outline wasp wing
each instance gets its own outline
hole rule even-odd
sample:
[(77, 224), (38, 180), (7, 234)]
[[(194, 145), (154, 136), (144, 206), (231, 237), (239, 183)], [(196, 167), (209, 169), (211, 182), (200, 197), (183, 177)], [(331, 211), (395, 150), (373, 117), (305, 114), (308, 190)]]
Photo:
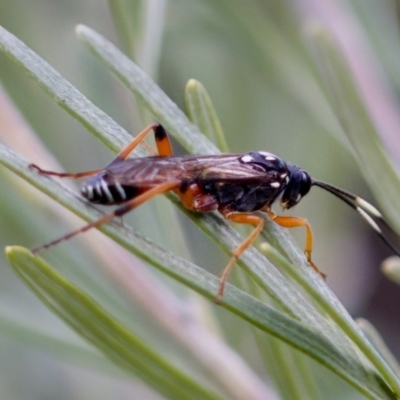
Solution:
[(185, 172), (177, 157), (163, 157), (155, 156), (153, 157), (149, 157), (129, 159), (109, 165), (105, 171), (113, 180), (117, 181), (123, 186), (131, 186), (147, 188), (159, 185), (166, 182), (180, 180), (182, 175)]
[(241, 154), (221, 154), (223, 155), (201, 156), (184, 156), (162, 157), (158, 156), (130, 159), (111, 164), (107, 167), (106, 172), (110, 175), (122, 185), (134, 185), (138, 187), (147, 187), (156, 185), (173, 180), (200, 182), (213, 182), (245, 184), (248, 183), (267, 183), (272, 179), (276, 179), (277, 172), (283, 172), (272, 169), (268, 171), (256, 165), (243, 163), (240, 160)]
[(96, 182), (88, 182), (88, 186), (101, 189), (103, 183), (111, 194), (108, 198), (109, 202), (125, 201), (158, 186), (171, 183), (177, 188), (193, 183), (215, 195), (219, 203), (230, 203), (235, 202), (235, 208), (239, 211), (250, 211), (262, 208), (265, 204), (270, 203), (275, 199), (284, 186), (286, 173), (280, 169), (267, 167), (253, 163), (243, 162), (243, 155), (237, 154), (226, 154), (216, 156), (150, 157), (131, 159), (114, 162), (105, 169), (102, 174), (96, 175)]
[(218, 156), (205, 156), (183, 159), (182, 163), (185, 167), (185, 171), (197, 181), (228, 183), (247, 184), (255, 183), (264, 184), (268, 183), (272, 179), (277, 179), (277, 174), (287, 171), (268, 170), (256, 164), (244, 163), (240, 161), (242, 154), (225, 154)]

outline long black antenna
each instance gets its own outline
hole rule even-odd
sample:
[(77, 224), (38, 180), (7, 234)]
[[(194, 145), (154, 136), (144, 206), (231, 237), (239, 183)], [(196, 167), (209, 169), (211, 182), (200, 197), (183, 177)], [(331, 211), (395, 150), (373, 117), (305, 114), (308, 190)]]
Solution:
[(317, 186), (327, 191), (340, 199), (346, 203), (351, 207), (357, 211), (361, 216), (368, 224), (379, 236), (394, 253), (400, 256), (400, 252), (389, 242), (378, 225), (375, 221), (374, 218), (378, 220), (391, 230), (388, 224), (384, 219), (381, 213), (372, 205), (363, 199), (353, 194), (342, 189), (326, 183), (320, 181), (312, 180), (312, 185)]

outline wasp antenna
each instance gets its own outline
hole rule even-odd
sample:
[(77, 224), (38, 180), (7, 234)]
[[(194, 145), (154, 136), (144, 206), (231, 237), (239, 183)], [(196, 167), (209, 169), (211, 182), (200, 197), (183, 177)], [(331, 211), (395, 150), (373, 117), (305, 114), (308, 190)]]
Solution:
[(357, 205), (368, 213), (372, 215), (377, 218), (383, 219), (382, 214), (372, 205), (363, 199), (359, 197), (356, 197), (355, 201)]
[(383, 224), (391, 230), (390, 226), (385, 220), (380, 212), (372, 205), (365, 200), (353, 194), (342, 189), (326, 183), (320, 181), (316, 181), (312, 180), (312, 185), (320, 187), (334, 195), (349, 205), (359, 213), (359, 214), (368, 224), (379, 236), (394, 253), (400, 256), (400, 252), (390, 243), (383, 233), (381, 229), (374, 219), (375, 217)]
[(379, 210), (365, 200), (353, 194), (342, 189), (326, 183), (319, 181), (312, 181), (312, 184), (320, 187), (331, 193), (345, 202), (358, 211), (360, 209), (364, 210), (368, 214), (373, 217), (381, 219), (385, 224), (387, 224), (384, 220), (382, 215)]
[[(375, 231), (385, 243), (396, 255), (400, 257), (400, 253), (389, 241), (385, 236), (382, 231), (376, 223), (372, 218), (367, 212), (360, 208), (357, 208), (357, 211), (362, 217)], [(387, 226), (390, 228), (386, 221), (380, 217), (382, 222)]]
[[(357, 199), (360, 199), (355, 195), (335, 186), (325, 183), (326, 182), (312, 180), (312, 184), (313, 186), (317, 186), (327, 191), (340, 199), (346, 203), (351, 207), (356, 210), (357, 210), (358, 206), (363, 207), (357, 203)], [(365, 200), (363, 202), (368, 204)]]
[(359, 207), (357, 207), (356, 210), (367, 223), (381, 236), (385, 239), (381, 230), (378, 225), (368, 213), (363, 209)]

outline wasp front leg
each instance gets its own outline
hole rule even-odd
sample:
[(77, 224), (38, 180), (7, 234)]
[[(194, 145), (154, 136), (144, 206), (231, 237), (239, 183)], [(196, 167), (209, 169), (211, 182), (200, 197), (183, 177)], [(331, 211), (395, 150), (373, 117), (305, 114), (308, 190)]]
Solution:
[(279, 216), (271, 211), (267, 211), (269, 217), (276, 223), (281, 226), (287, 228), (306, 227), (306, 243), (304, 252), (306, 257), (307, 261), (314, 270), (324, 279), (326, 279), (326, 274), (321, 271), (313, 262), (311, 256), (313, 245), (313, 235), (311, 227), (309, 223), (306, 219), (298, 217), (286, 216)]

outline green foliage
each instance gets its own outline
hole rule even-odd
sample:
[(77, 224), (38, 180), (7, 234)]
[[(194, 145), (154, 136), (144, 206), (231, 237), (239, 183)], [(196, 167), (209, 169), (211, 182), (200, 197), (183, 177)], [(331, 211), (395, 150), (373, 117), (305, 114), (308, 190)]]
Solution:
[[(332, 373), (355, 388), (361, 396), (374, 399), (394, 399), (400, 397), (400, 382), (395, 361), (376, 335), (369, 340), (321, 279), (311, 270), (302, 253), (283, 230), (267, 219), (263, 236), (269, 241), (245, 252), (238, 263), (247, 275), (237, 286), (228, 285), (215, 318), (212, 307), (220, 281), (216, 275), (145, 237), (140, 230), (116, 221), (100, 227), (101, 231), (128, 251), (190, 289), (186, 291), (179, 285), (180, 296), (174, 295), (170, 282), (138, 272), (141, 280), (125, 278), (131, 265), (137, 263), (100, 237), (95, 244), (88, 239), (86, 246), (105, 266), (108, 276), (100, 282), (91, 274), (84, 257), (58, 252), (54, 267), (22, 247), (7, 247), (7, 257), (12, 267), (38, 298), (83, 338), (127, 374), (132, 374), (167, 398), (229, 398), (246, 399), (273, 398), (263, 373), (256, 366), (261, 361), (248, 355), (249, 349), (234, 348), (235, 335), (243, 335), (250, 328), (256, 343), (252, 348), (262, 360), (282, 398), (329, 398), (317, 375), (322, 373), (315, 365), (324, 365), (322, 375), (332, 380)], [(290, 46), (280, 40), (282, 33), (258, 3), (252, 1), (245, 13), (239, 12), (241, 1), (220, 2), (216, 9), (228, 11), (231, 21), (240, 21), (237, 39), (243, 50), (254, 42), (260, 60), (273, 60), (276, 76), (292, 78), (285, 88), (318, 123), (329, 129), (325, 112), (315, 100), (320, 97), (341, 124), (343, 132), (349, 135), (355, 153), (381, 205), (394, 227), (398, 229), (396, 206), (398, 177), (386, 153), (381, 133), (375, 129), (374, 115), (369, 113), (345, 56), (325, 28), (313, 29), (311, 37), (315, 64), (319, 66), (322, 82), (318, 82), (302, 56), (290, 54), (290, 60), (266, 47), (259, 33), (264, 31), (284, 49)], [(185, 88), (185, 101), (188, 117), (180, 109), (149, 76), (130, 59), (137, 59), (147, 35), (151, 36), (151, 24), (130, 25), (128, 16), (142, 15), (141, 20), (162, 21), (165, 17), (165, 4), (161, 4), (158, 11), (147, 9), (143, 4), (118, 1), (109, 3), (125, 54), (94, 30), (82, 25), (77, 28), (77, 37), (95, 56), (134, 96), (139, 105), (141, 118), (160, 121), (187, 152), (198, 154), (214, 154), (229, 148), (215, 107), (217, 103), (200, 82), (191, 79)], [(5, 29), (0, 28), (0, 50), (19, 66), (65, 111), (115, 153), (132, 138), (125, 130), (26, 45)], [(66, 208), (87, 221), (97, 220), (103, 214), (63, 185), (28, 168), (29, 161), (1, 144), (0, 163)], [(172, 193), (166, 198), (228, 255), (244, 239), (217, 214), (199, 215), (187, 212)], [(108, 373), (106, 361), (97, 357), (91, 349), (83, 351), (73, 341), (67, 340), (59, 347), (69, 348), (75, 362), (81, 357), (91, 369)], [(19, 340), (28, 343), (31, 331), (28, 326), (20, 326), (0, 314), (2, 332), (25, 332)], [(161, 203), (161, 214), (172, 221), (163, 236), (179, 235), (179, 220)], [(157, 75), (157, 54), (143, 54), (142, 63), (153, 75)], [(109, 279), (114, 281), (139, 311), (134, 311), (122, 304), (120, 289), (108, 290)], [(207, 319), (206, 323), (187, 302), (199, 302)], [(225, 332), (217, 336), (210, 332), (210, 325), (220, 325)], [(40, 342), (40, 333), (36, 332), (36, 348), (46, 348)], [(139, 147), (134, 156), (147, 156), (147, 151)], [(193, 290), (212, 303), (205, 303), (193, 294)], [(273, 11), (289, 17), (284, 7)], [(30, 230), (37, 230), (38, 222), (32, 222)], [(57, 219), (68, 219), (56, 210)], [(157, 31), (157, 44), (161, 42), (161, 32)], [(156, 231), (160, 222), (154, 218)], [(181, 244), (183, 253), (190, 252)], [(331, 398), (337, 398), (335, 389)]]

